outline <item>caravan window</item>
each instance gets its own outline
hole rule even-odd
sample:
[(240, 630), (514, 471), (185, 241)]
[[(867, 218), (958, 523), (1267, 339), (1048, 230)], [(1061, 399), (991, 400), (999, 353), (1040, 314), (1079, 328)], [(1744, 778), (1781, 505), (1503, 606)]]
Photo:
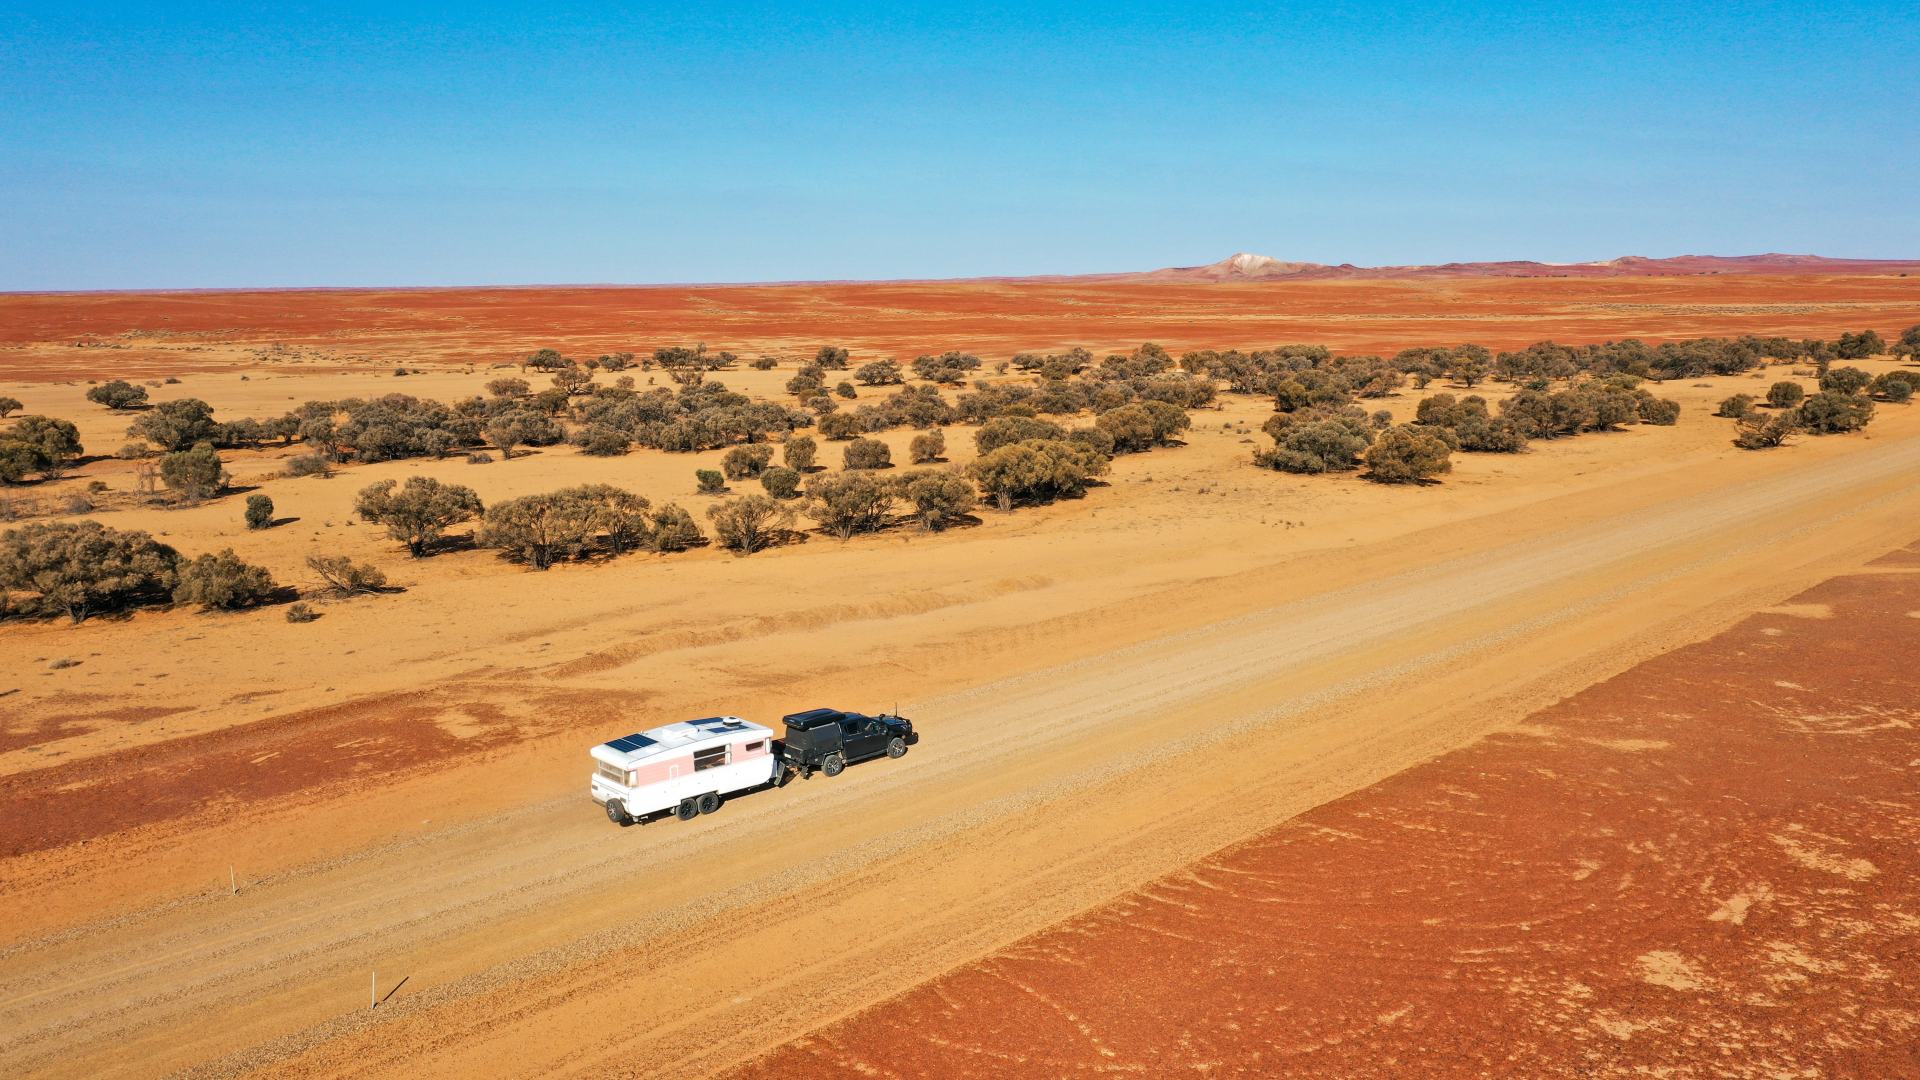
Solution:
[(728, 764), (729, 748), (726, 744), (694, 751), (693, 755), (695, 772)]

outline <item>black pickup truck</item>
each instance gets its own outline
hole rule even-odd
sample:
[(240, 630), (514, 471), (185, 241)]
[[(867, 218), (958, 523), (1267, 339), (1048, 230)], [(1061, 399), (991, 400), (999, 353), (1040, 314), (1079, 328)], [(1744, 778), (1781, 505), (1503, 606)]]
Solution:
[(816, 769), (830, 777), (839, 775), (848, 764), (882, 756), (900, 758), (919, 740), (910, 720), (892, 715), (871, 716), (827, 708), (816, 708), (784, 717), (785, 737), (774, 742), (775, 753), (784, 765), (802, 778), (809, 778)]

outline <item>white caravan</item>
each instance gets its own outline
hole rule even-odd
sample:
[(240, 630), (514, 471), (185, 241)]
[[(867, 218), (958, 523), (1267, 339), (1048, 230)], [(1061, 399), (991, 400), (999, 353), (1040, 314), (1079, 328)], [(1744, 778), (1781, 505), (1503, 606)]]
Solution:
[(670, 810), (682, 821), (717, 810), (723, 796), (772, 784), (779, 779), (783, 767), (774, 751), (772, 729), (729, 716), (679, 722), (616, 739), (590, 750), (596, 766), (589, 787), (594, 800), (603, 805), (610, 820), (623, 825)]

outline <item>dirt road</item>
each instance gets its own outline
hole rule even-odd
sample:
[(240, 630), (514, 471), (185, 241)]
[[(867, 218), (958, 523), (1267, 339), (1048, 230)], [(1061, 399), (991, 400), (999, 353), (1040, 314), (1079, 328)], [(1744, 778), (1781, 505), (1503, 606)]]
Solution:
[[(1280, 821), (1512, 722), (1539, 706), (1909, 540), (1920, 501), (1920, 439), (1906, 434), (1733, 484), (1704, 474), (1695, 487), (1663, 485), (1631, 511), (1521, 530), (1515, 516), (1542, 513), (1535, 504), (1452, 527), (1488, 541), (1475, 554), (1413, 561), (1365, 581), (1317, 593), (1255, 569), (1234, 582), (1247, 611), (1093, 657), (902, 705), (928, 735), (909, 757), (735, 801), (713, 819), (614, 830), (576, 793), (213, 894), (176, 900), (100, 924), (34, 937), (0, 953), (0, 1068), (11, 1074), (144, 1075), (198, 1067), (224, 1073), (260, 1067), (297, 1075), (697, 1073), (718, 1068), (984, 953)], [(377, 1011), (366, 1006), (373, 971), (395, 992)]]

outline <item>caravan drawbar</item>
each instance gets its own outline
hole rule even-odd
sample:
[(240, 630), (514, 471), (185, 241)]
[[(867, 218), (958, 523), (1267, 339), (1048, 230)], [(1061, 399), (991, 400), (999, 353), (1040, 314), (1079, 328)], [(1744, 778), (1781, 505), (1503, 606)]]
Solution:
[(785, 738), (776, 738), (772, 729), (731, 715), (673, 723), (616, 739), (594, 747), (590, 793), (611, 821), (624, 826), (671, 813), (682, 821), (716, 811), (727, 797), (783, 784), (794, 776), (809, 778), (815, 770), (836, 777), (848, 764), (877, 757), (900, 758), (917, 740), (911, 721), (892, 715), (871, 716), (818, 707), (784, 717)]

